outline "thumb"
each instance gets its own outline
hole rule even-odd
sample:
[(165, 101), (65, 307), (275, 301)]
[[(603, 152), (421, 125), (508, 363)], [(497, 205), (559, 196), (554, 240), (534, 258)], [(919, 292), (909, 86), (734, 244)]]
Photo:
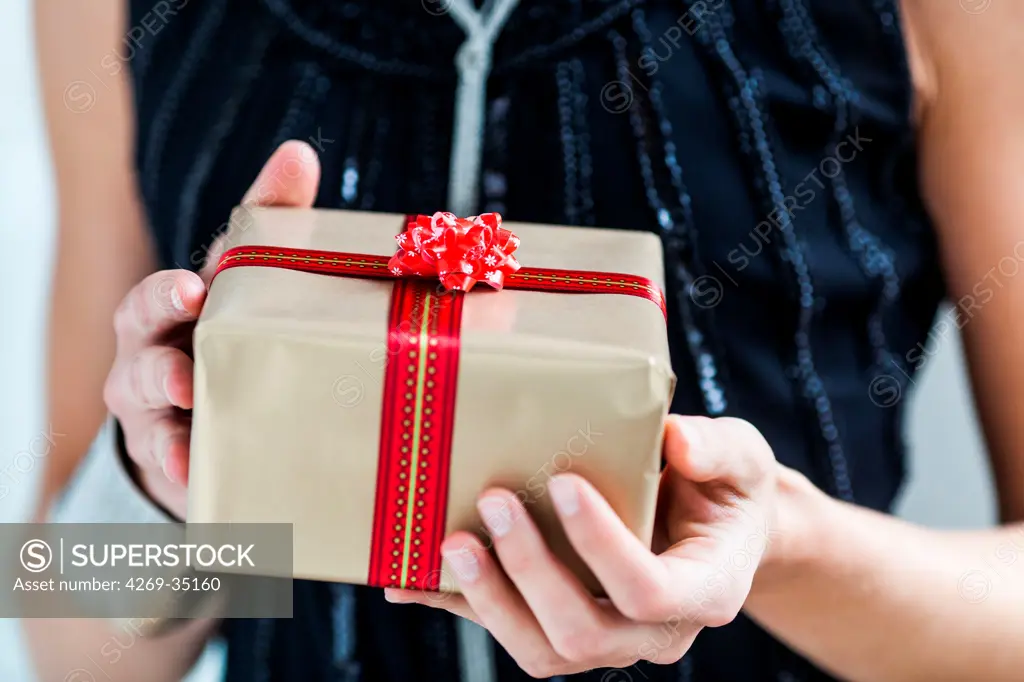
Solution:
[(666, 422), (664, 453), (667, 464), (677, 473), (696, 483), (717, 482), (727, 484), (748, 498), (770, 481), (775, 461), (772, 449), (758, 430), (746, 420), (727, 417), (711, 418), (670, 415)]
[(307, 208), (312, 206), (316, 197), (320, 176), (320, 167), (317, 155), (311, 146), (301, 141), (291, 140), (282, 144), (270, 157), (254, 182), (242, 199), (241, 204), (245, 206), (283, 206)]
[[(295, 139), (283, 143), (270, 157), (240, 202), (241, 208), (279, 206), (284, 207), (311, 208), (317, 196), (320, 177), (320, 164), (316, 153), (310, 145)], [(210, 248), (199, 275), (208, 286), (234, 227), (235, 221), (231, 221), (228, 231), (217, 238)]]

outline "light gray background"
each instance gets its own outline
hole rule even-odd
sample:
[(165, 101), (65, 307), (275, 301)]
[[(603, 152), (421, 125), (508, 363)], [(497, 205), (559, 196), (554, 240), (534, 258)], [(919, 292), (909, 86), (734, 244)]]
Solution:
[[(0, 189), (0, 251), (4, 261), (0, 271), (0, 425), (0, 472), (44, 428), (42, 372), (46, 300), (54, 239), (54, 195), (38, 97), (32, 40), (30, 0), (4, 0), (0, 5)], [(909, 401), (912, 482), (901, 499), (900, 513), (909, 519), (937, 527), (974, 527), (994, 522), (992, 495), (980, 439), (968, 391), (959, 341), (952, 333), (943, 338)], [(16, 621), (0, 620), (0, 680), (30, 680)], [(41, 460), (15, 485), (0, 480), (13, 489), (0, 502), (0, 523), (24, 520), (33, 500)], [(216, 680), (221, 651), (211, 650), (193, 676), (197, 680)]]

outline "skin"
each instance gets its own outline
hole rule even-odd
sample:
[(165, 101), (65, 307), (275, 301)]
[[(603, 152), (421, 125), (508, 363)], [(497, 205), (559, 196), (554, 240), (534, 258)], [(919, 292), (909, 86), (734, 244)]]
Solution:
[(553, 477), (547, 486), (569, 540), (599, 580), (609, 598), (596, 600), (548, 551), (535, 525), (512, 492), (500, 489), (485, 490), (477, 505), (492, 538), (496, 557), (492, 557), (476, 537), (459, 531), (441, 545), (463, 593), (440, 600), (412, 591), (385, 589), (385, 596), (392, 602), (417, 602), (443, 608), (486, 626), (526, 672), (539, 678), (603, 667), (629, 667), (641, 659), (670, 664), (682, 657), (701, 629), (731, 623), (743, 604), (774, 525), (775, 463), (770, 448), (754, 427), (736, 419), (686, 418), (672, 415), (666, 425), (664, 450), (668, 466), (661, 482), (654, 552), (643, 545), (621, 522), (603, 498), (583, 479), (570, 473)]
[(782, 471), (778, 491), (781, 534), (776, 535), (744, 606), (745, 613), (835, 676), (853, 682), (961, 682), (968, 680), (1011, 682), (1022, 679), (1024, 652), (1020, 646), (1024, 621), (1024, 525), (967, 532), (938, 532), (828, 498), (796, 472)]
[[(935, 221), (952, 300), (971, 313), (962, 329), (1006, 527), (964, 534), (929, 531), (828, 499), (798, 474), (779, 466), (757, 429), (739, 420), (672, 417), (666, 426), (665, 452), (669, 465), (663, 477), (654, 551), (640, 547), (587, 482), (570, 475), (554, 477), (549, 486), (569, 538), (603, 584), (609, 599), (593, 600), (549, 554), (511, 492), (494, 488), (481, 494), (481, 513), (495, 541), (493, 556), (471, 535), (455, 534), (443, 546), (464, 596), (425, 602), (482, 622), (526, 670), (538, 677), (602, 666), (626, 666), (642, 658), (664, 663), (679, 659), (702, 628), (724, 625), (742, 608), (776, 635), (834, 674), (856, 681), (1019, 679), (1024, 657), (1017, 645), (1024, 625), (1024, 563), (993, 562), (1009, 547), (1023, 547), (1024, 489), (1024, 363), (1018, 350), (1024, 345), (1024, 277), (1007, 276), (1006, 257), (1024, 259), (1019, 223), (1024, 87), (1015, 69), (1024, 59), (1024, 6), (994, 1), (982, 14), (967, 14), (956, 0), (904, 0), (903, 9), (915, 87), (922, 192)], [(155, 259), (140, 215), (132, 168), (130, 98), (124, 77), (110, 77), (89, 113), (70, 112), (64, 97), (68, 84), (81, 78), (81, 64), (99, 60), (123, 36), (120, 1), (81, 3), (58, 0), (37, 5), (37, 18), (43, 87), (61, 204), (50, 352), (51, 422), (64, 437), (48, 458), (44, 500), (61, 489), (108, 410), (120, 419), (138, 478), (151, 497), (171, 513), (183, 517), (188, 455), (186, 410), (191, 404), (191, 362), (184, 350), (209, 279), (183, 271), (153, 272)], [(212, 629), (212, 621), (198, 621), (165, 638), (139, 641), (104, 672), (111, 680), (176, 680), (191, 665)], [(107, 622), (25, 621), (42, 680), (62, 680), (115, 632)], [(243, 201), (309, 207), (319, 181), (319, 168), (309, 147), (289, 142), (272, 157)], [(991, 590), (978, 600), (978, 569), (988, 570)], [(393, 602), (424, 601), (415, 592), (387, 591)], [(994, 294), (982, 303), (977, 283), (987, 281)], [(114, 319), (113, 330), (95, 323)]]

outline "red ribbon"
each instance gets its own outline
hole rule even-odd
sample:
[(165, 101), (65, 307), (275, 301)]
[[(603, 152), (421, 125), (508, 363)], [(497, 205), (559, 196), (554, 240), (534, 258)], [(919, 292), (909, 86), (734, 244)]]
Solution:
[[(445, 531), (448, 486), (458, 372), (461, 317), (465, 294), (480, 280), (494, 287), (562, 293), (616, 294), (640, 297), (655, 303), (665, 315), (664, 295), (652, 280), (632, 275), (586, 271), (521, 267), (513, 255), (520, 239), (501, 227), (501, 216), (492, 213), (462, 220), (449, 213), (436, 213), (432, 216), (408, 216), (406, 230), (396, 237), (400, 248), (394, 257), (261, 246), (234, 247), (222, 255), (215, 274), (234, 267), (251, 266), (273, 267), (338, 276), (395, 279), (389, 316), (388, 349), (385, 372), (375, 513), (367, 585), (438, 590), (441, 577), (440, 545)], [(428, 278), (437, 276), (450, 292), (441, 294)]]

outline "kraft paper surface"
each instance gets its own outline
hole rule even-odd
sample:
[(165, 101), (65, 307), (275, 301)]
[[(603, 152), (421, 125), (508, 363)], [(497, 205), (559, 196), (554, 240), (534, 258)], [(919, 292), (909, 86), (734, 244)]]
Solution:
[[(356, 279), (260, 267), (239, 267), (218, 274), (195, 331), (195, 392), (188, 507), (188, 522), (288, 522), (294, 524), (295, 577), (353, 583), (366, 583), (374, 514), (391, 280)], [(465, 297), (446, 528), (484, 533), (474, 502), (488, 486), (502, 486), (517, 493), (553, 548), (593, 590), (597, 585), (567, 544), (550, 503), (545, 484), (550, 476), (571, 470), (592, 482), (641, 541), (650, 544), (660, 467), (662, 428), (674, 385), (663, 313), (654, 303), (632, 296), (493, 290), (481, 283)], [(282, 208), (247, 208), (234, 211), (229, 246), (267, 245), (392, 256), (395, 236), (404, 228), (404, 215)], [(617, 272), (648, 277), (663, 286), (661, 245), (654, 234), (505, 222), (522, 240), (516, 255), (522, 266)], [(450, 580), (442, 580), (442, 590), (455, 589)]]

